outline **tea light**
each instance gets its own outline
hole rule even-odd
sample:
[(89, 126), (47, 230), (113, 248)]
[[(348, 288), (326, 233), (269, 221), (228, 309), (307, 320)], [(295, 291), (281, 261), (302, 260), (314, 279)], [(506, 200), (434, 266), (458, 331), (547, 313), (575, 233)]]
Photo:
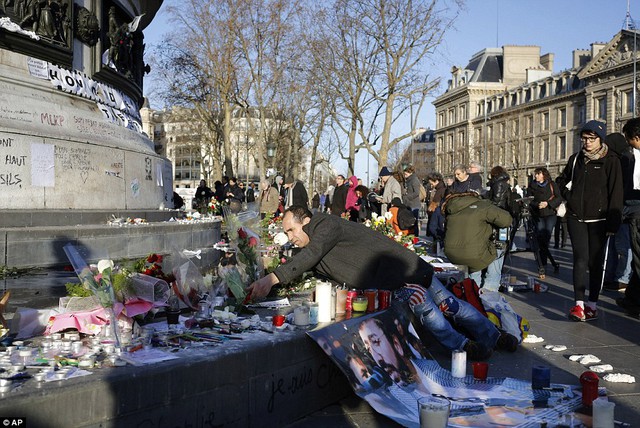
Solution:
[(308, 326), (310, 322), (310, 311), (308, 306), (302, 305), (294, 308), (294, 324), (297, 326)]
[(11, 386), (12, 382), (12, 380), (10, 379), (6, 379), (2, 378), (1, 380), (0, 378), (0, 386)]
[(94, 366), (95, 362), (95, 356), (91, 355), (85, 355), (78, 360), (78, 366), (80, 367), (87, 368), (91, 368)]
[(80, 340), (80, 334), (77, 332), (70, 332), (64, 334), (64, 338), (71, 341), (76, 341)]
[(104, 347), (104, 351), (108, 354), (113, 354), (115, 351), (115, 346), (112, 344), (105, 344)]
[(30, 348), (23, 348), (19, 350), (18, 354), (19, 356), (24, 358), (29, 357), (32, 355), (32, 349)]
[(467, 356), (465, 351), (454, 350), (452, 353), (452, 361), (451, 372), (453, 377), (458, 378), (464, 378), (466, 375), (466, 362)]
[(25, 366), (21, 364), (13, 364), (15, 365), (11, 365), (10, 370), (14, 372), (19, 372), (25, 369)]
[(84, 344), (80, 341), (75, 341), (71, 343), (71, 349), (74, 354), (78, 354), (82, 351), (83, 345)]
[(24, 341), (14, 341), (13, 344), (15, 347), (19, 348), (24, 346)]
[(66, 378), (68, 372), (60, 370), (60, 371), (54, 373), (54, 378), (57, 380), (62, 380)]
[(13, 353), (17, 350), (16, 346), (7, 346), (5, 349), (5, 351), (7, 355), (11, 355)]
[(46, 377), (46, 373), (40, 372), (33, 375), (34, 380), (38, 382), (42, 382), (44, 381)]

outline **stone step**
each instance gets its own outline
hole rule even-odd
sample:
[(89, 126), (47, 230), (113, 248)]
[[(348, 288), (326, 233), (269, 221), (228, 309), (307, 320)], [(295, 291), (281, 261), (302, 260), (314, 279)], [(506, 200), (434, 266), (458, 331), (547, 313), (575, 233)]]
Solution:
[(9, 228), (41, 227), (52, 226), (100, 225), (106, 225), (109, 220), (114, 216), (118, 218), (140, 218), (144, 219), (148, 222), (163, 222), (175, 217), (179, 214), (179, 210), (79, 210), (75, 209), (71, 210), (15, 210), (5, 209), (0, 211), (0, 229)]

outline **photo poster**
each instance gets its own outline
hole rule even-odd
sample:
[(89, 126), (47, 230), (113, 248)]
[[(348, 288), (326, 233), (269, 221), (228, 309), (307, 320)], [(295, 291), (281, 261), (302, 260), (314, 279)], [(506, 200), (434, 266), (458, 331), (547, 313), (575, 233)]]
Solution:
[(420, 339), (416, 330), (422, 328), (415, 320), (407, 305), (396, 302), (387, 310), (334, 323), (326, 327), (307, 332), (343, 372), (357, 395), (365, 400), (378, 412), (407, 427), (420, 427), (417, 399), (431, 395), (448, 398), (451, 403), (449, 427), (539, 427), (541, 422), (552, 423), (581, 406), (581, 394), (575, 391), (576, 386), (552, 384), (552, 390), (532, 390), (530, 381), (500, 377), (490, 377), (485, 381), (475, 381), (471, 373), (464, 378), (454, 378), (449, 371), (440, 366)]

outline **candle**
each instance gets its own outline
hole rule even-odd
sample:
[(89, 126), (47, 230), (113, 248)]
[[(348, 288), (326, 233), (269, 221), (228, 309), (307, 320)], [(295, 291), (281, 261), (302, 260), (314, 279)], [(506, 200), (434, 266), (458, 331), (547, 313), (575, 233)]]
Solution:
[(437, 397), (429, 396), (427, 397), (423, 397), (418, 400), (418, 405), (420, 425), (421, 428), (447, 428), (448, 423), (450, 403), (448, 399)]
[(466, 352), (462, 351), (454, 350), (452, 353), (452, 361), (451, 372), (453, 377), (460, 378), (464, 378), (466, 375)]
[(545, 388), (550, 386), (550, 368), (546, 366), (539, 365), (532, 368), (532, 389), (538, 389)]
[(366, 311), (368, 304), (368, 298), (362, 295), (360, 295), (354, 298), (352, 302), (352, 307), (354, 312), (362, 312)]
[(332, 287), (331, 292), (330, 314), (331, 321), (332, 320), (334, 320), (336, 316), (336, 304), (337, 292), (336, 287)]
[(310, 321), (310, 312), (308, 306), (302, 305), (294, 308), (294, 324), (297, 326), (308, 326)]
[(377, 289), (365, 289), (364, 294), (367, 298), (368, 303), (367, 306), (367, 312), (375, 312), (377, 308)]
[(316, 287), (316, 301), (318, 305), (318, 322), (331, 322), (331, 283), (319, 283)]
[(312, 325), (318, 324), (319, 318), (319, 304), (316, 302), (305, 302), (304, 304), (309, 307), (309, 323)]
[(598, 398), (592, 401), (593, 411), (593, 421), (592, 428), (614, 428), (614, 411), (615, 403), (611, 402), (606, 398)]
[(336, 293), (336, 314), (344, 314), (346, 311), (347, 289), (338, 289)]

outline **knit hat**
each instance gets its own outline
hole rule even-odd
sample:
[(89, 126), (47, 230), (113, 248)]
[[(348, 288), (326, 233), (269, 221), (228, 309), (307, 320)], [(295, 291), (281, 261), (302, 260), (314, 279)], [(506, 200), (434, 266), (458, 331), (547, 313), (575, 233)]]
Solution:
[(379, 174), (380, 177), (393, 175), (385, 165), (381, 170)]
[(588, 132), (592, 132), (596, 134), (600, 138), (601, 142), (605, 142), (606, 132), (606, 124), (602, 122), (595, 120), (591, 120), (584, 124), (582, 128), (580, 133)]
[(394, 197), (391, 202), (391, 206), (394, 207), (398, 207), (402, 206), (402, 202), (400, 198), (396, 197)]

